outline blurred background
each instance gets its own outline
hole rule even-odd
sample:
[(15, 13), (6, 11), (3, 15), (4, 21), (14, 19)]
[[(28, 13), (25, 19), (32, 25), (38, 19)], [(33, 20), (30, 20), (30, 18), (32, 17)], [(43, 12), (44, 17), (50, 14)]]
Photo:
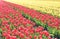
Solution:
[(60, 7), (59, 3), (60, 5), (60, 0), (3, 0), (6, 1), (17, 4), (30, 8), (37, 10), (44, 13), (53, 14), (51, 15), (56, 16), (60, 17)]

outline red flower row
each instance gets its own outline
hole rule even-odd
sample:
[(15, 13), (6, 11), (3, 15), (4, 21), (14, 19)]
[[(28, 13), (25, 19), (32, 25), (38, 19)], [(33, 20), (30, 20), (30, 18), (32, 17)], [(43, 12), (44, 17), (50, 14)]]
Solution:
[[(45, 31), (43, 27), (34, 28), (31, 26), (24, 27), (20, 26), (17, 28), (12, 29), (14, 30), (9, 30), (6, 28), (5, 27), (7, 26), (4, 27), (5, 29), (2, 34), (6, 39), (21, 39), (19, 38), (24, 39), (33, 39), (31, 38), (38, 39), (36, 38), (40, 39), (44, 39), (41, 37), (44, 35), (47, 37), (45, 38), (52, 39), (50, 36), (49, 32), (46, 31), (46, 29)], [(38, 29), (38, 30), (37, 31), (37, 29)], [(38, 34), (38, 35), (37, 36), (37, 34)]]

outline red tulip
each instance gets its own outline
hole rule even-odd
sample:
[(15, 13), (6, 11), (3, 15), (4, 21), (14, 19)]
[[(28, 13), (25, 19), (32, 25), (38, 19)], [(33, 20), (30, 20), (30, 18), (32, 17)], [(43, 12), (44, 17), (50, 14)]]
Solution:
[(24, 34), (20, 32), (19, 33), (20, 38), (24, 38)]
[(46, 30), (42, 32), (44, 33), (43, 34), (47, 36), (48, 38), (49, 34)]

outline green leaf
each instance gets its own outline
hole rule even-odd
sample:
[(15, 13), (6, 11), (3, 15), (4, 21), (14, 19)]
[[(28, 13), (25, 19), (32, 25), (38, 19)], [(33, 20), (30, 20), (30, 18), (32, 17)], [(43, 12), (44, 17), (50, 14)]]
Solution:
[(49, 39), (44, 35), (41, 37), (44, 39)]
[(2, 33), (2, 29), (0, 27), (0, 33)]
[(13, 30), (15, 28), (13, 24), (10, 25), (11, 30)]
[(1, 27), (2, 20), (0, 18), (0, 25)]
[(35, 33), (36, 36), (39, 36), (39, 33)]

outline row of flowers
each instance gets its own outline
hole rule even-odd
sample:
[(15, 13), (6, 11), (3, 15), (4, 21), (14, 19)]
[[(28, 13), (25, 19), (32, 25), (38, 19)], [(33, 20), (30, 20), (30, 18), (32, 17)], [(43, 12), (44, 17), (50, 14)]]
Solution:
[[(8, 30), (7, 28), (4, 30), (3, 30), (2, 34), (4, 38), (9, 39), (46, 39), (44, 38), (48, 39), (52, 39), (49, 33), (48, 31), (47, 33), (46, 29), (45, 31), (43, 27), (39, 27), (34, 29), (34, 28), (30, 26), (26, 27), (19, 26), (18, 28), (14, 28), (13, 30)], [(57, 39), (56, 37), (55, 39)], [(37, 29), (38, 29), (38, 30), (37, 31)]]
[[(7, 2), (4, 3), (9, 4), (10, 7), (17, 11), (22, 13), (23, 16), (29, 19), (34, 21), (37, 25), (40, 25), (44, 27), (44, 29), (45, 27), (47, 31), (48, 29), (49, 33), (54, 34), (52, 36), (60, 38), (59, 35), (60, 37), (60, 31), (59, 33), (60, 29), (60, 19), (58, 17), (54, 17), (48, 14), (43, 14), (39, 12), (38, 12), (35, 10), (27, 8), (23, 6), (11, 3)], [(41, 22), (42, 22), (42, 23), (41, 24)], [(45, 26), (45, 24), (46, 24), (46, 25)], [(52, 27), (52, 28), (51, 29), (51, 27)], [(58, 29), (58, 30), (57, 31), (57, 29)]]
[[(1, 5), (0, 8), (0, 33), (2, 37), (2, 39), (52, 39), (51, 36), (48, 31), (44, 30), (44, 28), (40, 26), (35, 28), (33, 26), (36, 24), (30, 20), (27, 19), (22, 16), (22, 14), (9, 7), (7, 4), (3, 3), (1, 4), (0, 5)], [(57, 39), (56, 37), (55, 39)]]

